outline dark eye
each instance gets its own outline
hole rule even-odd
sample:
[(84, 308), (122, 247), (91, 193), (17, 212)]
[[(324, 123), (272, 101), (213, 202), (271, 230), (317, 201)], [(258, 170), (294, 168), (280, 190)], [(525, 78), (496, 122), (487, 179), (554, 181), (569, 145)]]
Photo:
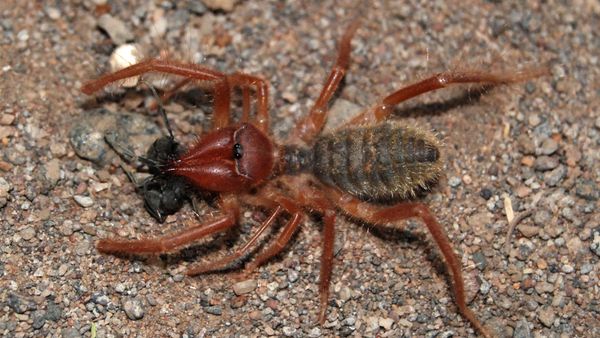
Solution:
[(241, 159), (243, 155), (243, 148), (241, 144), (237, 143), (235, 143), (233, 149), (233, 157), (236, 159)]

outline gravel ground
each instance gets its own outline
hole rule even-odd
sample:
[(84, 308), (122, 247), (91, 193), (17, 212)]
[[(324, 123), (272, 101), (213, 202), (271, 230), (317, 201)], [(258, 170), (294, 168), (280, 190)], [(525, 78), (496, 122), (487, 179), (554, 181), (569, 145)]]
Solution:
[[(473, 330), (457, 313), (440, 256), (419, 222), (406, 222), (405, 231), (380, 231), (339, 219), (335, 263), (328, 319), (323, 326), (316, 325), (320, 247), (318, 218), (306, 223), (286, 251), (244, 282), (230, 272), (190, 278), (182, 275), (188, 263), (222, 254), (243, 240), (264, 215), (248, 209), (239, 231), (174, 255), (156, 257), (120, 258), (98, 254), (94, 246), (99, 237), (134, 237), (171, 232), (197, 220), (189, 205), (161, 226), (148, 215), (114, 155), (102, 141), (104, 134), (114, 131), (141, 153), (160, 132), (159, 119), (144, 108), (152, 99), (145, 91), (115, 89), (96, 100), (80, 93), (81, 83), (107, 71), (109, 56), (115, 46), (129, 40), (142, 44), (150, 57), (165, 51), (173, 58), (205, 64), (223, 71), (241, 70), (270, 80), (273, 134), (281, 140), (315, 100), (334, 57), (336, 43), (350, 19), (359, 14), (364, 20), (353, 42), (352, 66), (333, 109), (332, 125), (402, 85), (446, 68), (511, 69), (549, 64), (551, 75), (531, 82), (492, 90), (480, 96), (467, 88), (453, 88), (423, 96), (396, 109), (398, 120), (433, 130), (445, 141), (446, 174), (425, 198), (447, 230), (465, 271), (472, 308), (499, 337), (600, 337), (600, 285), (598, 275), (600, 252), (599, 184), (600, 107), (600, 36), (600, 5), (595, 0), (530, 2), (454, 1), (417, 5), (418, 1), (374, 1), (360, 10), (356, 1), (204, 1), (129, 1), (127, 6), (100, 0), (49, 1), (45, 2), (6, 0), (0, 2), (0, 204), (2, 243), (0, 247), (0, 335), (11, 337), (106, 337), (135, 336), (202, 337), (306, 336), (455, 337), (475, 336)], [(193, 106), (181, 97), (166, 105), (178, 136), (185, 143), (206, 128), (211, 113), (202, 94)], [(511, 217), (521, 219), (506, 244)], [(204, 202), (197, 207), (202, 216), (215, 212)]]

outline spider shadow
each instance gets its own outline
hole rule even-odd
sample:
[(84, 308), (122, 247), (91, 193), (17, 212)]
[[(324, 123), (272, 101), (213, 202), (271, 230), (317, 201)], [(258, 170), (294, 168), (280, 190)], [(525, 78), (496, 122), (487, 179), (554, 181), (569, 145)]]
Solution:
[(395, 107), (393, 117), (408, 117), (415, 118), (425, 116), (437, 116), (445, 114), (449, 111), (457, 108), (473, 104), (478, 102), (496, 87), (496, 85), (482, 85), (475, 88), (470, 88), (457, 95), (445, 100), (442, 100), (429, 103), (418, 103), (420, 102)]

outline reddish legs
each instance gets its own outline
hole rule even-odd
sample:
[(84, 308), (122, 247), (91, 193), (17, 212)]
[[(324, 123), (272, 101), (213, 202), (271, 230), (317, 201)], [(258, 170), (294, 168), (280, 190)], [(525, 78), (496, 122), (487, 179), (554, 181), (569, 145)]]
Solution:
[(236, 218), (231, 214), (217, 219), (211, 222), (187, 228), (180, 232), (162, 237), (134, 240), (123, 240), (103, 239), (98, 242), (97, 247), (98, 251), (105, 253), (140, 254), (157, 253), (166, 253), (182, 247), (209, 235), (224, 231), (230, 228), (236, 224)]
[(251, 75), (240, 73), (235, 73), (228, 76), (228, 80), (232, 88), (238, 86), (242, 88), (243, 100), (243, 109), (242, 122), (249, 121), (250, 100), (248, 91), (249, 87), (255, 87), (256, 95), (257, 98), (255, 124), (257, 128), (266, 133), (268, 132), (269, 123), (268, 106), (268, 83), (262, 79)]
[(124, 240), (102, 239), (98, 242), (97, 247), (100, 252), (107, 253), (137, 254), (162, 253), (173, 251), (196, 241), (209, 235), (224, 231), (236, 225), (239, 212), (237, 201), (232, 197), (226, 196), (221, 199), (221, 209), (225, 214), (210, 222), (190, 227), (177, 233), (157, 238), (153, 238), (134, 240)]
[(423, 203), (411, 202), (400, 203), (393, 206), (380, 206), (367, 203), (348, 195), (342, 194), (338, 191), (330, 188), (329, 190), (333, 200), (337, 201), (340, 208), (351, 217), (355, 217), (375, 225), (385, 225), (390, 223), (394, 223), (411, 218), (418, 218), (422, 220), (439, 248), (451, 272), (453, 281), (452, 288), (456, 304), (460, 312), (473, 326), (478, 332), (487, 337), (492, 337), (486, 327), (482, 325), (476, 316), (468, 307), (466, 303), (464, 283), (462, 275), (460, 260), (456, 256), (453, 250), (450, 242), (443, 228), (437, 221), (427, 206)]
[(312, 210), (317, 211), (323, 215), (323, 220), (324, 224), (323, 231), (323, 244), (320, 271), (319, 288), (320, 302), (319, 321), (322, 325), (326, 320), (327, 308), (327, 304), (329, 297), (330, 283), (333, 267), (335, 232), (336, 209), (326, 197), (321, 190), (308, 185), (301, 178), (295, 177), (288, 177), (287, 184), (294, 188), (294, 193), (293, 200), (302, 205)]
[(373, 124), (384, 120), (393, 112), (393, 106), (409, 99), (425, 93), (446, 87), (453, 84), (468, 83), (487, 85), (497, 85), (513, 83), (524, 81), (547, 74), (548, 70), (545, 68), (536, 68), (527, 70), (515, 72), (498, 73), (477, 71), (450, 71), (437, 74), (421, 81), (400, 89), (386, 97), (378, 104), (362, 113), (351, 120), (347, 125), (367, 124)]
[(165, 73), (177, 75), (192, 79), (192, 81), (207, 81), (213, 83), (214, 99), (214, 128), (219, 129), (228, 125), (230, 117), (230, 88), (226, 76), (219, 72), (193, 64), (188, 64), (155, 58), (147, 60), (120, 70), (116, 72), (107, 74), (95, 80), (90, 81), (84, 84), (81, 89), (84, 93), (89, 95), (103, 88), (111, 83), (131, 77), (140, 75), (151, 72)]
[(267, 82), (255, 76), (239, 73), (228, 75), (194, 64), (188, 64), (155, 58), (144, 61), (113, 73), (107, 74), (95, 80), (90, 81), (84, 84), (81, 89), (85, 94), (90, 94), (99, 90), (111, 83), (131, 77), (153, 72), (172, 74), (185, 77), (162, 96), (163, 100), (170, 98), (177, 90), (194, 81), (205, 81), (212, 84), (214, 100), (214, 129), (219, 129), (230, 124), (231, 88), (238, 86), (242, 88), (243, 98), (243, 111), (242, 122), (247, 122), (250, 108), (249, 87), (255, 87), (257, 98), (257, 111), (255, 121), (256, 126), (263, 132), (267, 132), (269, 123), (268, 110), (268, 86)]
[[(253, 123), (262, 131), (266, 133), (268, 130), (269, 119), (268, 112), (268, 83), (264, 80), (254, 76), (241, 73), (234, 73), (234, 74), (226, 76), (230, 87), (232, 90), (236, 87), (240, 87), (242, 92), (242, 103), (243, 112), (240, 122), (250, 122), (250, 99), (250, 88), (255, 87), (257, 98), (257, 115)], [(177, 83), (170, 89), (162, 94), (161, 97), (162, 102), (166, 102), (178, 91), (185, 86), (192, 82), (192, 78), (185, 78)]]
[(187, 270), (187, 274), (191, 276), (197, 275), (206, 272), (218, 270), (224, 268), (235, 260), (238, 259), (248, 252), (249, 249), (266, 229), (272, 225), (282, 210), (282, 209), (279, 205), (261, 225), (254, 235), (252, 235), (248, 242), (238, 249), (232, 254), (217, 261), (206, 264), (194, 265)]
[(341, 41), (336, 62), (318, 98), (308, 116), (301, 121), (292, 136), (294, 140), (302, 140), (308, 143), (321, 131), (326, 121), (327, 106), (331, 98), (336, 91), (348, 68), (351, 49), (351, 40), (359, 25), (359, 21), (353, 21), (346, 30), (344, 35)]
[(320, 301), (319, 321), (322, 325), (325, 322), (327, 310), (327, 304), (329, 296), (331, 275), (332, 275), (335, 234), (335, 210), (332, 209), (325, 212), (323, 219), (324, 223), (323, 234), (323, 248), (321, 262), (319, 287)]
[(161, 96), (161, 100), (162, 102), (166, 102), (170, 100), (170, 99), (175, 93), (188, 84), (192, 82), (192, 78), (185, 78), (177, 83), (171, 88), (167, 91), (162, 94)]
[[(266, 261), (280, 253), (285, 247), (290, 240), (300, 224), (303, 217), (302, 211), (296, 204), (296, 203), (289, 199), (281, 196), (277, 196), (275, 201), (283, 207), (287, 212), (291, 214), (291, 218), (285, 226), (274, 243), (265, 250), (246, 266), (244, 273), (246, 275), (250, 274), (258, 267)], [(264, 199), (270, 199), (269, 197)]]

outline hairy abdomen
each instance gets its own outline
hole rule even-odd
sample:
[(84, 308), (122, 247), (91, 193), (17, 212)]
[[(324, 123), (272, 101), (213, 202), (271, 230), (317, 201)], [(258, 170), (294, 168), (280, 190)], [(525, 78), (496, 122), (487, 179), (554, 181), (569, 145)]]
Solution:
[(368, 127), (352, 128), (341, 130), (331, 134), (318, 137), (311, 151), (306, 149), (300, 157), (304, 160), (301, 171), (310, 171), (325, 184), (337, 187), (363, 200), (388, 201), (409, 198), (413, 196), (416, 190), (424, 188), (438, 177), (441, 170), (441, 163), (439, 151), (440, 143), (432, 133), (413, 128), (402, 127), (397, 123), (387, 123)]

